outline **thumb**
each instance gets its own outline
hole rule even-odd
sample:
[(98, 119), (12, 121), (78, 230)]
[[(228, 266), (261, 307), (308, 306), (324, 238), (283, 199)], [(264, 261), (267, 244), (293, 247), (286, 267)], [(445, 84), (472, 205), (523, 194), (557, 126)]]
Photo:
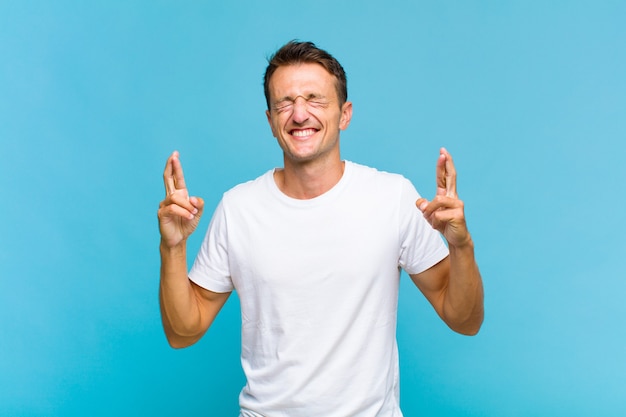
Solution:
[(201, 216), (204, 209), (204, 201), (202, 198), (198, 197), (189, 197), (189, 202), (194, 206), (197, 211), (194, 216), (200, 217)]
[(429, 203), (427, 199), (423, 198), (418, 198), (420, 199), (416, 200), (416, 206), (420, 211), (424, 212)]

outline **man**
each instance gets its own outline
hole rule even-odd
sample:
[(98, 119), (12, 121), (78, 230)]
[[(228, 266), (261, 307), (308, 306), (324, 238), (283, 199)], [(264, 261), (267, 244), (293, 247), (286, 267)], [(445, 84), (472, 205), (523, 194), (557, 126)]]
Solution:
[[(163, 176), (167, 194), (158, 211), (161, 238), (161, 270), (160, 297), (163, 325), (170, 345), (178, 348), (191, 345), (203, 336), (233, 290), (237, 290), (241, 304), (242, 326), (242, 365), (248, 382), (240, 394), (241, 416), (399, 416), (398, 355), (395, 335), (400, 268), (406, 271), (446, 324), (457, 332), (470, 335), (477, 333), (483, 321), (482, 281), (474, 258), (473, 243), (465, 222), (463, 204), (456, 195), (456, 174), (451, 155), (442, 147), (437, 164), (437, 196), (431, 201), (421, 198), (407, 179), (340, 159), (339, 132), (349, 126), (353, 105), (348, 101), (344, 69), (331, 55), (308, 42), (289, 42), (272, 56), (265, 74), (266, 115), (272, 132), (284, 154), (284, 166), (226, 192), (214, 214), (201, 249), (188, 276), (186, 260), (186, 239), (196, 228), (204, 208), (203, 199), (189, 196), (177, 151), (168, 159)], [(449, 243), (446, 248), (439, 231)]]

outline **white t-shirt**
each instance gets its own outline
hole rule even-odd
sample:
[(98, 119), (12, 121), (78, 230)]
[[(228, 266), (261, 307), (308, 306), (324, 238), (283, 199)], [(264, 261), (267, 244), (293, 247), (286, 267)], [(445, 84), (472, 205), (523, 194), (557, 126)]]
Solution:
[(272, 170), (253, 181), (238, 185), (226, 193), (215, 212), (204, 241), (190, 273), (190, 279), (199, 285), (215, 292), (237, 291), (241, 304), (242, 326), (242, 366), (248, 382), (240, 394), (241, 416), (325, 416), (376, 416), (395, 417), (402, 416), (399, 406), (399, 373), (396, 333), (398, 289), (401, 268), (412, 274), (426, 270), (448, 256), (448, 251), (439, 233), (431, 228), (415, 205), (418, 194), (410, 182), (400, 175), (387, 173), (346, 161), (343, 177), (331, 190), (313, 199), (299, 200), (284, 195), (275, 184)]

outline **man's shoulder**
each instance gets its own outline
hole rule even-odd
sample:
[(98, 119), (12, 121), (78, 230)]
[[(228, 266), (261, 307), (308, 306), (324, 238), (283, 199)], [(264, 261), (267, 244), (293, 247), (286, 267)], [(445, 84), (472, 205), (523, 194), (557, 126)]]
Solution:
[(402, 184), (410, 181), (401, 174), (382, 170), (372, 167), (349, 161), (345, 163), (350, 165), (350, 168), (353, 173), (353, 177), (362, 182), (367, 182), (373, 185), (373, 182), (383, 184)]
[(273, 170), (270, 170), (254, 179), (237, 184), (225, 192), (223, 198), (230, 199), (250, 198), (252, 196), (260, 192), (266, 191), (269, 179), (273, 176)]

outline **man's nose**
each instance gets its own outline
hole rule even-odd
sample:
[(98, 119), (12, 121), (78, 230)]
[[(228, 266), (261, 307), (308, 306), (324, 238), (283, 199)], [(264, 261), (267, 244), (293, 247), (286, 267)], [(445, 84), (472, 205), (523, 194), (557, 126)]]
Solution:
[(298, 96), (294, 99), (293, 108), (293, 113), (292, 118), (295, 123), (302, 123), (306, 121), (309, 117), (307, 100), (303, 96)]

